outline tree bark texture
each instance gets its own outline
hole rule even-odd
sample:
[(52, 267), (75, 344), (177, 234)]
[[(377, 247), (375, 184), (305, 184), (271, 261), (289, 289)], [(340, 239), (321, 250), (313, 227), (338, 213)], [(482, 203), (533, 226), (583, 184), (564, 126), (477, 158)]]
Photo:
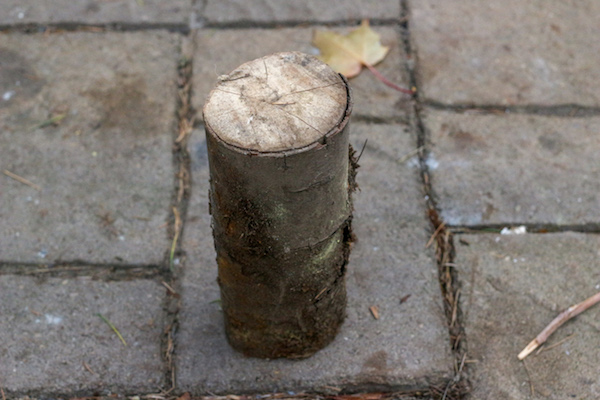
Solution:
[(345, 316), (346, 294), (344, 277), (350, 251), (352, 211), (351, 193), (355, 188), (354, 176), (357, 165), (349, 141), (348, 123), (352, 106), (350, 90), (346, 80), (314, 57), (299, 53), (291, 52), (276, 54), (246, 63), (226, 76), (220, 77), (204, 108), (204, 115), (210, 170), (210, 206), (218, 267), (218, 275), (227, 337), (233, 347), (249, 356), (265, 358), (302, 358), (310, 356), (333, 340)]

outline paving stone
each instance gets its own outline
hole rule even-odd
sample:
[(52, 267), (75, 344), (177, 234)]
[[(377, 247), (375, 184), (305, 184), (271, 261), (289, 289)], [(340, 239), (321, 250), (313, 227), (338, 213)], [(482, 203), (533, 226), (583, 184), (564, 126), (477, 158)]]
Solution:
[(359, 0), (346, 0), (334, 2), (325, 2), (317, 0), (313, 0), (290, 2), (283, 2), (275, 0), (209, 0), (198, 2), (198, 8), (201, 16), (213, 23), (251, 22), (270, 23), (312, 21), (320, 22), (341, 21), (364, 19), (392, 19), (400, 17), (400, 2), (395, 0), (382, 0), (375, 2), (367, 2)]
[[(229, 347), (225, 338), (222, 315), (217, 302), (220, 296), (216, 281), (217, 269), (211, 234), (207, 203), (208, 171), (203, 133), (197, 131), (190, 143), (194, 187), (183, 242), (188, 256), (181, 285), (183, 296), (175, 359), (180, 390), (196, 393), (240, 393), (288, 390), (332, 390), (326, 387), (374, 387), (377, 383), (416, 388), (451, 377), (452, 357), (449, 352), (448, 335), (441, 305), (434, 254), (423, 248), (429, 236), (417, 171), (412, 168), (398, 164), (396, 160), (413, 149), (415, 140), (404, 125), (371, 125), (353, 124), (351, 142), (359, 149), (366, 138), (370, 139), (360, 161), (358, 180), (361, 190), (355, 195), (354, 231), (358, 238), (353, 249), (347, 277), (348, 297), (347, 319), (334, 342), (307, 360), (263, 360), (246, 358)], [(376, 321), (369, 312), (370, 305), (379, 307), (380, 319)], [(400, 304), (400, 299), (410, 293), (410, 297), (405, 304)]]
[(600, 165), (597, 160), (600, 149), (600, 139), (597, 134), (600, 129), (600, 118), (567, 118), (519, 115), (471, 115), (429, 110), (424, 120), (432, 141), (430, 165), (433, 187), (438, 196), (443, 218), (449, 225), (469, 225), (538, 223), (567, 225), (572, 224), (591, 224), (600, 222)]
[[(169, 246), (163, 223), (167, 220), (173, 183), (171, 142), (176, 123), (175, 118), (178, 37), (167, 33), (146, 32), (142, 33), (76, 33), (44, 35), (4, 34), (0, 51), (0, 78), (4, 101), (0, 101), (0, 156), (3, 168), (40, 186), (40, 191), (0, 174), (0, 215), (3, 221), (0, 230), (0, 260), (29, 263), (52, 263), (58, 261), (84, 260), (91, 263), (159, 264)], [(56, 126), (48, 121), (52, 118), (63, 118)]]
[[(313, 28), (280, 29), (206, 30), (199, 30), (196, 36), (196, 53), (194, 61), (193, 94), (193, 105), (200, 115), (205, 101), (210, 91), (214, 88), (218, 76), (229, 73), (243, 63), (273, 53), (284, 51), (299, 51), (309, 54), (318, 55), (318, 50), (311, 45)], [(353, 91), (354, 103), (353, 115), (380, 119), (393, 118), (405, 118), (410, 108), (410, 96), (398, 92), (386, 86), (375, 78), (369, 71), (363, 71), (359, 76), (350, 80), (350, 85)], [(402, 86), (407, 86), (403, 65), (404, 55), (399, 39), (399, 34), (394, 28), (386, 27), (373, 28), (380, 34), (382, 43), (391, 48), (389, 54), (376, 68), (390, 80)], [(339, 28), (334, 30), (344, 34), (351, 29)]]
[(191, 8), (191, 0), (109, 0), (1, 0), (0, 5), (0, 25), (11, 25), (27, 23), (46, 24), (100, 24), (109, 23), (132, 24), (188, 24)]
[[(126, 393), (155, 391), (163, 382), (164, 373), (161, 360), (160, 341), (164, 324), (162, 306), (165, 289), (160, 284), (145, 280), (125, 282), (106, 282), (83, 278), (68, 279), (2, 275), (0, 279), (0, 290), (3, 299), (0, 305), (0, 360), (0, 373), (3, 388), (8, 391), (58, 393), (66, 394), (84, 390), (89, 393), (96, 391), (103, 393), (117, 392)], [(117, 335), (97, 314), (102, 315), (116, 327), (128, 345), (123, 345)]]
[[(532, 234), (507, 236), (491, 234), (479, 235), (460, 235), (455, 237), (457, 270), (461, 286), (461, 300), (468, 344), (468, 358), (479, 362), (470, 365), (473, 390), (470, 399), (535, 399), (600, 398), (600, 385), (597, 362), (600, 357), (600, 307), (591, 308), (563, 326), (552, 335), (541, 353), (531, 355), (522, 362), (516, 356), (549, 323), (563, 310), (596, 293), (600, 287), (600, 271), (598, 267), (600, 260), (600, 236), (574, 233)], [(531, 395), (531, 385), (536, 395)]]
[(600, 69), (594, 67), (600, 63), (600, 43), (597, 39), (600, 33), (597, 17), (600, 13), (600, 3), (594, 0), (571, 2), (552, 0), (485, 2), (474, 0), (446, 1), (426, 0), (414, 1), (410, 2), (411, 14), (411, 32), (418, 56), (418, 69), (421, 85), (421, 93), (426, 99), (444, 103), (516, 105), (529, 104), (541, 105), (576, 104), (599, 107), (600, 103)]

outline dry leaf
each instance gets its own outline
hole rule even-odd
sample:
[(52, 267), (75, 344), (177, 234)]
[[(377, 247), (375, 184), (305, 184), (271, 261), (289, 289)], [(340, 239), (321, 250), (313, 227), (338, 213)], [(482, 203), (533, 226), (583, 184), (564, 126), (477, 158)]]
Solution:
[(383, 60), (389, 51), (389, 47), (382, 46), (380, 42), (380, 36), (370, 28), (368, 20), (363, 20), (361, 26), (344, 36), (330, 31), (315, 31), (313, 38), (313, 44), (320, 50), (321, 54), (319, 58), (330, 66), (337, 72), (342, 74), (349, 78), (353, 77), (359, 74), (363, 65), (368, 67), (374, 65)]

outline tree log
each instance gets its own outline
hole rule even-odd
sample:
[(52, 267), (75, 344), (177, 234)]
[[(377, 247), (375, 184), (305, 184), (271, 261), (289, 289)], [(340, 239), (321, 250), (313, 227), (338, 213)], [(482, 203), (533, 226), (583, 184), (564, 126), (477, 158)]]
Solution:
[(344, 277), (350, 251), (352, 210), (351, 192), (356, 188), (354, 180), (357, 164), (349, 144), (348, 123), (352, 106), (350, 90), (346, 80), (316, 58), (297, 52), (270, 55), (244, 64), (228, 75), (220, 77), (203, 110), (210, 167), (210, 204), (214, 240), (219, 271), (218, 276), (227, 337), (232, 347), (249, 356), (265, 358), (306, 358), (334, 339), (345, 316), (346, 294)]

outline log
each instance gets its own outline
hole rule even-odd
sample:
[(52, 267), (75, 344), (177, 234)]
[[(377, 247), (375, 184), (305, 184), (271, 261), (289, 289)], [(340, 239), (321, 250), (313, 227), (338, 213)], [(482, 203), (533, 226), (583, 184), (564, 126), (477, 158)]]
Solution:
[(244, 64), (228, 75), (219, 78), (203, 109), (207, 141), (210, 176), (210, 208), (226, 334), (232, 347), (248, 356), (264, 358), (305, 358), (327, 345), (334, 339), (344, 319), (346, 303), (345, 274), (350, 252), (352, 211), (351, 193), (355, 190), (356, 159), (349, 143), (348, 123), (352, 107), (350, 90), (345, 78), (314, 57), (296, 52), (272, 54)]

